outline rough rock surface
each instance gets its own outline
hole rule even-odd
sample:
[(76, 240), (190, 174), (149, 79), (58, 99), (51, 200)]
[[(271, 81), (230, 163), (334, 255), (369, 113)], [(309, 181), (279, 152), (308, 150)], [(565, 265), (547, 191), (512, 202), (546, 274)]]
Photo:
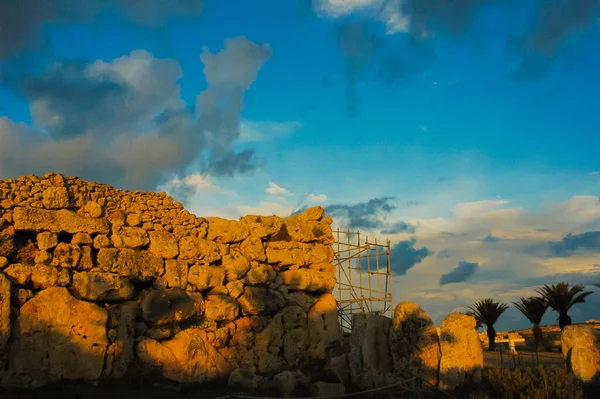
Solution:
[(151, 339), (142, 340), (136, 347), (137, 355), (143, 362), (155, 366), (163, 376), (171, 380), (183, 383), (200, 383), (229, 375), (231, 368), (229, 364), (208, 341), (207, 332), (199, 328), (190, 328), (180, 332), (172, 339), (161, 342)]
[(327, 358), (327, 350), (330, 345), (341, 338), (341, 332), (338, 320), (337, 305), (335, 298), (332, 294), (323, 294), (310, 309), (308, 313), (308, 325), (309, 347), (310, 353), (313, 358), (323, 360)]
[(438, 381), (438, 367), (441, 355), (440, 344), (437, 329), (429, 315), (417, 304), (412, 302), (401, 302), (395, 307), (393, 318), (393, 324), (390, 330), (390, 344), (395, 372), (399, 375), (408, 378), (417, 375), (422, 377), (435, 386)]
[(440, 329), (440, 335), (441, 357), (439, 368), (439, 386), (443, 389), (452, 389), (463, 385), (466, 377), (469, 373), (475, 373), (483, 367), (483, 350), (477, 332), (475, 328), (476, 324), (474, 317), (465, 314), (451, 313), (442, 321)]
[(104, 365), (104, 358), (108, 344), (106, 329), (108, 313), (105, 309), (94, 304), (77, 300), (71, 296), (66, 288), (52, 287), (42, 291), (22, 306), (13, 333), (9, 363), (9, 369), (3, 377), (8, 377), (8, 384), (23, 387), (37, 387), (63, 379), (76, 379), (95, 380), (101, 376)]
[(7, 353), (9, 348), (9, 342), (11, 335), (11, 284), (9, 279), (4, 274), (0, 274), (0, 370), (3, 370), (5, 366)]
[(386, 316), (374, 314), (354, 314), (352, 318), (352, 333), (350, 339), (350, 352), (348, 355), (348, 360), (350, 371), (350, 377), (353, 383), (363, 389), (370, 389), (379, 386), (385, 385), (389, 380), (393, 371), (393, 363), (390, 349), (389, 340), (390, 328), (392, 324), (392, 320)]
[[(1, 386), (35, 387), (63, 379), (121, 378), (139, 373), (159, 373), (171, 380), (192, 383), (210, 381), (240, 367), (255, 372), (275, 374), (305, 362), (327, 359), (330, 346), (340, 338), (335, 298), (331, 295), (336, 282), (333, 261), (331, 220), (320, 206), (288, 218), (249, 215), (237, 220), (196, 217), (164, 193), (119, 190), (109, 186), (52, 173), (42, 176), (33, 175), (0, 181), (0, 371)], [(295, 379), (288, 372), (270, 381), (277, 392), (288, 393)]]
[(571, 325), (564, 328), (561, 334), (561, 348), (568, 367), (580, 380), (586, 383), (600, 383), (600, 332), (592, 328), (584, 326), (573, 326)]

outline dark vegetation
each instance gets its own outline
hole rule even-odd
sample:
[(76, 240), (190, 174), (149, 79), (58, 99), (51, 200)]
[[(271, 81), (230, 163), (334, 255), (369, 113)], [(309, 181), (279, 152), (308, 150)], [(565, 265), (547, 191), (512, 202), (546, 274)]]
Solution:
[[(550, 308), (559, 314), (558, 319), (561, 330), (573, 323), (567, 312), (576, 304), (584, 303), (586, 299), (594, 291), (584, 291), (584, 287), (580, 285), (569, 286), (568, 282), (562, 282), (555, 285), (545, 285), (535, 291), (540, 295), (527, 298), (521, 297), (519, 301), (512, 304), (532, 323), (532, 330), (536, 345), (536, 350), (546, 350), (543, 341), (542, 331), (540, 327), (541, 320), (547, 309)], [(507, 304), (495, 301), (491, 298), (486, 298), (469, 306), (469, 314), (476, 318), (477, 328), (486, 325), (490, 351), (494, 349), (496, 333), (494, 325), (499, 318), (508, 308)]]

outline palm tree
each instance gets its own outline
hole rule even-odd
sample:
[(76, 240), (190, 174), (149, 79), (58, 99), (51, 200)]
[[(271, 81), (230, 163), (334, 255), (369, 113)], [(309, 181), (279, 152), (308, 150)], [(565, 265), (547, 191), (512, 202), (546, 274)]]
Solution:
[(540, 351), (545, 349), (543, 341), (542, 331), (540, 325), (542, 318), (548, 307), (548, 303), (543, 298), (533, 297), (525, 298), (521, 297), (519, 302), (513, 302), (514, 306), (532, 323), (532, 330), (536, 345), (536, 350)]
[(509, 308), (507, 304), (500, 302), (496, 302), (491, 298), (487, 298), (477, 302), (473, 305), (469, 306), (470, 311), (469, 314), (474, 316), (478, 325), (485, 325), (487, 329), (487, 334), (489, 341), (489, 349), (495, 349), (495, 342), (496, 332), (493, 326), (500, 316)]
[(558, 321), (561, 331), (566, 326), (571, 325), (572, 321), (568, 313), (572, 306), (579, 303), (584, 303), (586, 297), (593, 293), (593, 291), (584, 291), (584, 287), (581, 285), (575, 285), (569, 288), (569, 283), (565, 282), (561, 282), (556, 285), (544, 285), (543, 287), (536, 290), (547, 303), (550, 308), (559, 313)]

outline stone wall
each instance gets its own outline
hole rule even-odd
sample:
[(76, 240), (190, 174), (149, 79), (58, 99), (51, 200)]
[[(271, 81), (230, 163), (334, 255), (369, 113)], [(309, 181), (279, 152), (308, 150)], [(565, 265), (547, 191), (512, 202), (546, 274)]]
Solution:
[(37, 387), (57, 380), (118, 378), (156, 372), (171, 380), (188, 383), (199, 383), (226, 376), (239, 367), (263, 374), (270, 374), (308, 362), (325, 359), (330, 345), (339, 338), (336, 303), (331, 293), (336, 283), (332, 244), (331, 220), (321, 207), (310, 208), (303, 213), (283, 219), (275, 216), (246, 216), (237, 221), (213, 217), (196, 217), (164, 193), (131, 192), (49, 172), (44, 177), (26, 176), (0, 182), (0, 386)]

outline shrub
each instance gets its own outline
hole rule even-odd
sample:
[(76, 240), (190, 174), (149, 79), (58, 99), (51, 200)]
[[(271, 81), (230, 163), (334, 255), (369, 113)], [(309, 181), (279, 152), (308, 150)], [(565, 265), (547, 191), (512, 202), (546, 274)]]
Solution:
[(568, 399), (579, 399), (584, 397), (582, 387), (574, 375), (563, 368), (539, 366), (538, 367), (512, 370), (504, 368), (487, 368), (483, 370), (481, 383), (471, 386), (470, 399), (485, 399), (490, 398), (497, 399), (549, 399), (553, 398)]

